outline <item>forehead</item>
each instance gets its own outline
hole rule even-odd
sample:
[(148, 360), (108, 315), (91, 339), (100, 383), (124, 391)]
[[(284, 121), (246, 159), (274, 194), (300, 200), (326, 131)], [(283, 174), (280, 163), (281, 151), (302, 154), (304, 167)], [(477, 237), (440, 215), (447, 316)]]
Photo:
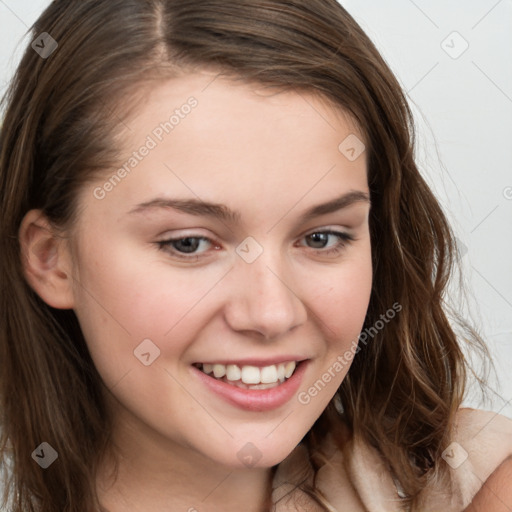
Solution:
[[(259, 203), (262, 213), (270, 202), (281, 201), (291, 204), (308, 195), (313, 202), (316, 196), (323, 200), (351, 190), (367, 190), (366, 167), (363, 138), (352, 118), (323, 97), (307, 91), (285, 91), (266, 88), (262, 85), (238, 82), (206, 72), (198, 72), (160, 82), (140, 92), (140, 101), (125, 122), (126, 128), (120, 138), (119, 167), (125, 169), (122, 180), (116, 183), (104, 202), (114, 206), (131, 206), (167, 194), (176, 197), (193, 197), (226, 204), (235, 200), (240, 204)], [(357, 151), (362, 153), (356, 158), (347, 158), (346, 140), (359, 142)], [(104, 182), (117, 170), (111, 168), (103, 177)], [(232, 209), (243, 210), (232, 205)]]
[[(362, 141), (364, 137), (353, 117), (327, 97), (315, 91), (297, 90), (287, 90), (282, 87), (247, 82), (222, 76), (215, 72), (203, 70), (180, 75), (174, 78), (151, 83), (138, 89), (134, 95), (136, 106), (124, 123), (126, 128), (123, 138), (126, 151), (137, 145), (141, 136), (152, 134), (158, 139), (163, 137), (168, 145), (180, 138), (180, 132), (187, 132), (180, 142), (190, 147), (200, 139), (204, 144), (211, 140), (228, 142), (260, 138), (266, 135), (267, 149), (281, 147), (283, 151), (288, 148), (285, 142), (307, 142), (305, 149), (324, 141), (328, 146), (335, 139), (348, 134), (355, 134)], [(247, 153), (255, 153), (258, 148), (254, 146), (247, 146)], [(194, 101), (194, 108), (188, 107)]]

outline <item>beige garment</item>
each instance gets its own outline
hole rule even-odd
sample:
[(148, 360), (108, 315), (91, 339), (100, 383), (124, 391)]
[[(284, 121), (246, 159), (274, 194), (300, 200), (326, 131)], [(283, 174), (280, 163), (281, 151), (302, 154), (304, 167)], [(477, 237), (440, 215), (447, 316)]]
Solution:
[[(425, 512), (461, 512), (467, 507), (486, 480), (500, 464), (512, 455), (512, 419), (492, 412), (465, 408), (458, 411), (452, 442), (443, 453), (453, 478), (453, 489), (441, 488), (433, 482), (423, 489), (420, 495), (420, 511)], [(317, 477), (317, 486), (327, 498), (334, 512), (402, 512), (399, 484), (395, 482), (375, 449), (354, 438), (348, 437), (340, 452), (329, 435), (325, 443), (325, 451), (328, 462), (319, 469)], [(294, 488), (296, 483), (304, 480), (313, 483), (313, 470), (307, 456), (306, 448), (300, 443), (294, 450), (278, 467), (274, 478), (272, 496), (276, 512), (300, 511), (305, 512), (317, 512), (323, 510), (316, 502), (305, 493)]]

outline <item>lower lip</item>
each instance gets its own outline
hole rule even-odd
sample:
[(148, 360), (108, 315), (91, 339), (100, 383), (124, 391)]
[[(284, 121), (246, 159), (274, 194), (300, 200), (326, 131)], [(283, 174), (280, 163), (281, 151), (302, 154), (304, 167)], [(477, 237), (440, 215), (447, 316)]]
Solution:
[(202, 371), (194, 366), (191, 366), (192, 370), (203, 383), (212, 391), (228, 402), (242, 409), (259, 412), (275, 409), (290, 401), (298, 389), (302, 381), (307, 365), (309, 361), (305, 360), (298, 364), (292, 376), (283, 383), (273, 388), (261, 390), (255, 389), (243, 389), (216, 379), (207, 375)]

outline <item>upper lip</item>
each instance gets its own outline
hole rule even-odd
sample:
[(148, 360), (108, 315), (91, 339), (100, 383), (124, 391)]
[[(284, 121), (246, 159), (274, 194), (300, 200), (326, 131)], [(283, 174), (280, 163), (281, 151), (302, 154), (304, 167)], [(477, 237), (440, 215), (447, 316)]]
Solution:
[(194, 364), (220, 364), (224, 365), (251, 366), (262, 367), (274, 365), (287, 362), (294, 361), (298, 363), (308, 359), (302, 356), (288, 355), (290, 356), (279, 356), (272, 358), (244, 358), (233, 360), (218, 359), (210, 361), (199, 361)]

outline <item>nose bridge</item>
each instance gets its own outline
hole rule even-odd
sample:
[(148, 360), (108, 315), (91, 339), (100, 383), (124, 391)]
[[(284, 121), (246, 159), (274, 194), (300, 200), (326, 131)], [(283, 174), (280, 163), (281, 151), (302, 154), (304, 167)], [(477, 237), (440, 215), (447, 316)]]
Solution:
[(269, 339), (285, 333), (294, 327), (304, 322), (306, 318), (306, 309), (300, 298), (296, 294), (293, 278), (286, 268), (286, 262), (278, 249), (261, 246), (257, 247), (254, 240), (247, 240), (247, 245), (241, 244), (237, 250), (240, 257), (236, 259), (234, 271), (235, 288), (236, 292), (232, 295), (226, 318), (231, 327), (236, 330), (251, 330), (259, 332)]

